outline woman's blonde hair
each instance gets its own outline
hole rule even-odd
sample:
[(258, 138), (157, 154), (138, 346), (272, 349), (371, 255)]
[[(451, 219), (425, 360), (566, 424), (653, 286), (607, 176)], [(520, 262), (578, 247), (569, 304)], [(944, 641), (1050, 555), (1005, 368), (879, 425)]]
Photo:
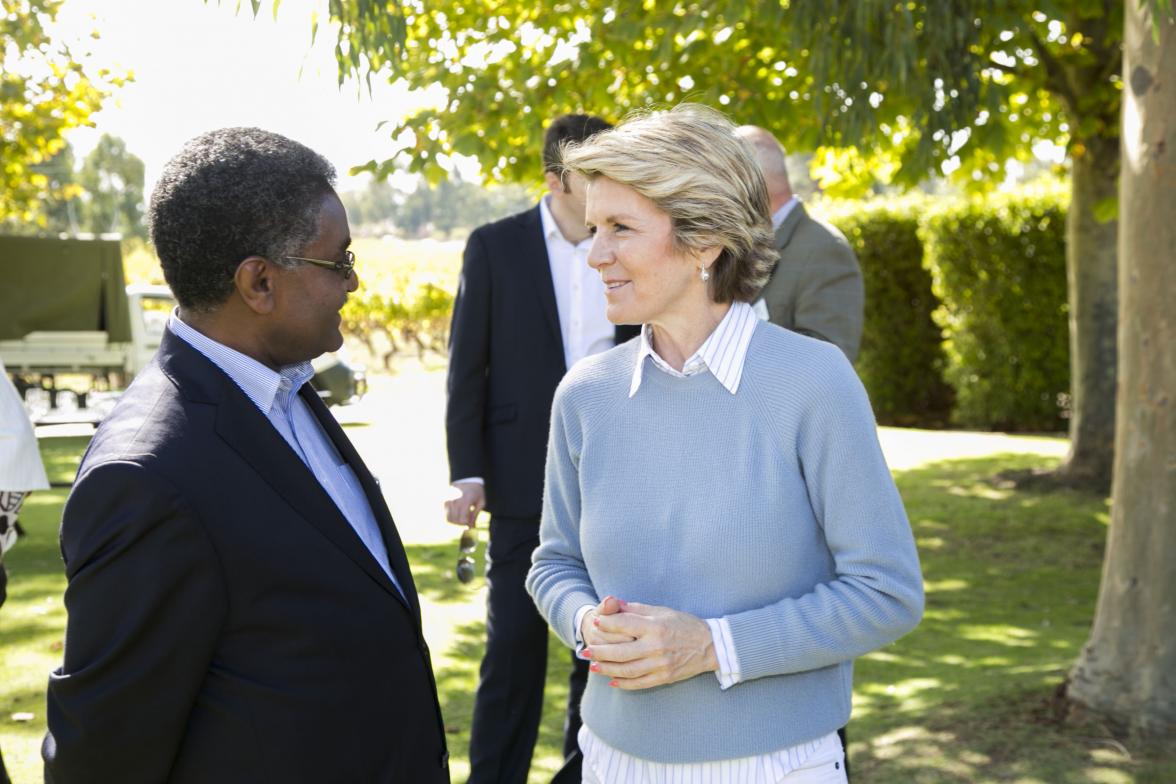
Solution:
[(735, 127), (723, 114), (702, 105), (686, 103), (669, 110), (635, 112), (614, 128), (597, 134), (580, 143), (569, 143), (562, 148), (563, 167), (590, 180), (602, 176), (633, 189), (670, 216), (675, 247), (696, 252), (718, 246), (722, 250), (711, 268), (709, 292), (714, 302), (751, 301), (765, 284), (778, 257), (771, 226), (767, 188), (750, 146), (735, 135)]

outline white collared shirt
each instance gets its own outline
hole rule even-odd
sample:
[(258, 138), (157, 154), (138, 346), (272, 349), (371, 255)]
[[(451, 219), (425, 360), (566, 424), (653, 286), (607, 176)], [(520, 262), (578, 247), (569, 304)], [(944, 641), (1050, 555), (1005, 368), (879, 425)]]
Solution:
[[(607, 744), (584, 725), (581, 737), (585, 763), (597, 771), (608, 771), (609, 784), (635, 784), (704, 781), (716, 784), (771, 784), (801, 766), (822, 744), (836, 742), (836, 734), (761, 755), (731, 760), (685, 764), (658, 763), (634, 757)], [(639, 392), (647, 364), (676, 377), (685, 377), (708, 371), (733, 395), (738, 393), (749, 345), (759, 319), (750, 304), (735, 301), (712, 333), (686, 361), (681, 371), (676, 370), (658, 355), (652, 343), (650, 324), (642, 327), (639, 350), (630, 386), (630, 398)], [(716, 676), (721, 689), (731, 688), (741, 681), (739, 661), (727, 618), (706, 619), (719, 666)], [(583, 617), (593, 607), (585, 606), (578, 610), (574, 620), (577, 642), (583, 647), (579, 632)]]
[(275, 371), (254, 359), (204, 335), (181, 320), (176, 310), (168, 320), (169, 330), (222, 370), (270, 422), (302, 462), (307, 466), (376, 561), (403, 596), (403, 591), (390, 565), (384, 541), (370, 504), (352, 468), (342, 459), (306, 403), (298, 394), (299, 389), (314, 376), (310, 361), (287, 366)]
[(675, 370), (659, 356), (652, 345), (651, 326), (647, 324), (642, 327), (640, 338), (640, 347), (630, 387), (629, 397), (633, 397), (640, 389), (647, 357), (662, 371), (677, 377), (686, 377), (708, 369), (731, 394), (737, 394), (742, 376), (747, 349), (758, 320), (751, 306), (742, 302), (734, 302), (716, 328), (684, 364), (682, 371)]
[[(558, 227), (548, 205), (549, 195), (540, 200), (541, 224), (551, 272), (565, 361), (565, 369), (569, 369), (577, 362), (585, 357), (612, 348), (615, 342), (615, 326), (607, 320), (605, 289), (601, 276), (587, 265), (587, 255), (592, 243), (591, 237), (575, 244), (565, 239)], [(464, 483), (484, 484), (484, 477), (466, 477), (454, 480), (453, 484)]]
[(565, 368), (570, 369), (579, 359), (612, 348), (615, 338), (615, 326), (607, 320), (605, 289), (601, 276), (588, 266), (587, 258), (592, 242), (591, 236), (578, 243), (569, 242), (561, 233), (548, 204), (550, 196), (545, 196), (540, 203), (540, 213), (544, 237), (553, 283), (565, 360)]

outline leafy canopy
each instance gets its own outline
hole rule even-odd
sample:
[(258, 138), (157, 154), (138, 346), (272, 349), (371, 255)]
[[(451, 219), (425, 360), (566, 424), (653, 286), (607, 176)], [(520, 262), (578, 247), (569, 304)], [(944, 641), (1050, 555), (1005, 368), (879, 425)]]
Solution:
[(94, 69), (75, 57), (66, 44), (52, 39), (48, 31), (64, 0), (0, 0), (0, 221), (44, 224), (45, 218), (39, 207), (49, 195), (68, 198), (41, 167), (64, 149), (63, 132), (71, 128), (89, 124), (90, 115), (97, 110), (110, 89), (123, 83), (126, 79), (103, 69)]
[(547, 119), (570, 110), (598, 113), (617, 120), (633, 109), (692, 100), (722, 108), (738, 121), (769, 127), (790, 149), (817, 151), (815, 168), (826, 190), (853, 196), (877, 180), (909, 187), (929, 173), (951, 173), (957, 180), (983, 187), (1004, 179), (1006, 160), (1031, 160), (1035, 143), (1065, 144), (1076, 155), (1090, 139), (1117, 140), (1123, 8), (1121, 0), (946, 0), (942, 2), (902, 2), (898, 0), (642, 0), (559, 0), (537, 3), (520, 0), (328, 0), (341, 78), (402, 80), (413, 88), (442, 90), (438, 104), (390, 124), (390, 133), (402, 146), (398, 157), (357, 167), (384, 176), (399, 163), (438, 180), (444, 176), (438, 157), (455, 154), (476, 156), (489, 178), (527, 182), (537, 178), (542, 129)]

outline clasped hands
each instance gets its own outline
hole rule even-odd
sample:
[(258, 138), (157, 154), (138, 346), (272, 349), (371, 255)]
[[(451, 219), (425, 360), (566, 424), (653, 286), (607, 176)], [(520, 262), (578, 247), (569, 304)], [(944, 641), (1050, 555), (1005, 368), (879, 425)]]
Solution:
[(584, 655), (591, 659), (590, 671), (610, 678), (610, 685), (624, 690), (638, 690), (685, 680), (701, 673), (718, 670), (718, 664), (708, 623), (695, 616), (665, 607), (622, 601), (610, 595), (582, 616), (580, 633), (585, 643)]

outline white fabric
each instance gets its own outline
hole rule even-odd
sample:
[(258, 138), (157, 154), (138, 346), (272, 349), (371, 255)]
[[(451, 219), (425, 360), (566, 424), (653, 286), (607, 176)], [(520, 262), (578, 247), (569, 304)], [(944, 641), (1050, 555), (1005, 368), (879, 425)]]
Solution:
[(587, 257), (592, 241), (591, 236), (578, 243), (573, 243), (564, 238), (549, 208), (547, 195), (539, 204), (545, 243), (550, 266), (565, 357), (565, 367), (569, 369), (582, 358), (612, 348), (615, 338), (615, 326), (607, 320), (605, 289), (601, 276), (587, 265)]
[(735, 302), (711, 334), (691, 357), (686, 360), (681, 371), (674, 369), (659, 356), (652, 345), (650, 324), (645, 325), (641, 330), (639, 351), (628, 396), (633, 397), (640, 388), (643, 377), (646, 357), (650, 357), (656, 366), (664, 372), (677, 377), (687, 377), (708, 369), (731, 394), (737, 393), (742, 376), (748, 346), (758, 320), (751, 306), (742, 302)]
[[(544, 197), (540, 203), (541, 222), (553, 283), (566, 369), (585, 357), (612, 348), (615, 342), (615, 326), (606, 318), (607, 305), (603, 280), (587, 265), (587, 255), (591, 245), (591, 236), (575, 245), (563, 237), (548, 206), (549, 197)], [(485, 485), (483, 477), (467, 477), (456, 480), (451, 484), (467, 482)]]
[(637, 758), (609, 746), (592, 733), (585, 723), (577, 737), (584, 757), (582, 768), (582, 781), (587, 784), (842, 784), (846, 782), (844, 767), (844, 752), (836, 732), (792, 748), (765, 755), (702, 763), (675, 764), (654, 762)]
[(740, 667), (729, 622), (726, 617), (706, 620), (712, 636), (712, 642), (716, 655), (718, 666), (716, 673), (721, 689), (725, 690), (739, 683), (741, 679)]
[(0, 363), (0, 491), (29, 491), (47, 489), (49, 485), (30, 420), (1, 360)]

